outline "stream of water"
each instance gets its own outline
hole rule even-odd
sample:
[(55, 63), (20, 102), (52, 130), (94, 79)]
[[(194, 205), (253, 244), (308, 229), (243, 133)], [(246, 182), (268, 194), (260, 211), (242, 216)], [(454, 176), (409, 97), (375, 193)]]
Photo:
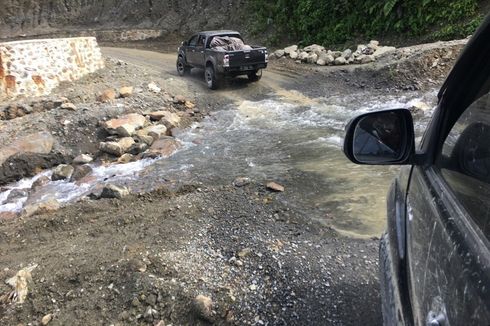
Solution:
[[(184, 145), (180, 151), (167, 159), (147, 160), (122, 165), (94, 166), (94, 178), (92, 183), (78, 185), (64, 181), (51, 182), (43, 188), (39, 200), (53, 197), (66, 204), (88, 194), (103, 183), (128, 184), (133, 191), (151, 190), (163, 181), (170, 179), (186, 182), (200, 181), (206, 184), (229, 184), (238, 176), (248, 177), (258, 182), (276, 181), (286, 186), (286, 192), (278, 197), (290, 205), (331, 226), (343, 234), (365, 237), (380, 235), (384, 228), (386, 215), (385, 200), (387, 189), (398, 167), (357, 166), (348, 162), (341, 150), (344, 127), (348, 120), (358, 114), (382, 109), (411, 107), (418, 102), (425, 102), (432, 108), (436, 96), (435, 92), (420, 94), (414, 92), (399, 96), (378, 96), (368, 97), (365, 93), (343, 97), (320, 98), (313, 100), (299, 96), (295, 98), (281, 96), (277, 94), (261, 101), (245, 101), (237, 105), (230, 105), (217, 112), (177, 137)], [(20, 211), (28, 198), (22, 196), (7, 200), (13, 189), (27, 189), (38, 176), (9, 185), (0, 195), (0, 211)], [(428, 109), (416, 117), (416, 130), (420, 135), (433, 110)], [(50, 172), (46, 171), (42, 174), (49, 176)]]

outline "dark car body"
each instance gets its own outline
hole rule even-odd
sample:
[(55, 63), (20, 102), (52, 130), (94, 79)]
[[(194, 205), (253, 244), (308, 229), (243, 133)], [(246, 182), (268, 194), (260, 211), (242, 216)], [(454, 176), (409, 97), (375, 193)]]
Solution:
[[(234, 37), (243, 40), (239, 32), (233, 31), (222, 30), (220, 31), (206, 31), (195, 34), (188, 41), (184, 41), (178, 49), (177, 68), (180, 75), (182, 75), (191, 68), (200, 68), (205, 70), (206, 81), (209, 87), (213, 89), (217, 87), (217, 83), (225, 76), (234, 77), (240, 75), (248, 75), (253, 82), (261, 78), (261, 69), (267, 68), (268, 58), (267, 48), (259, 46), (252, 46), (247, 50), (225, 51), (216, 50), (210, 47), (211, 42), (214, 37)], [(216, 83), (212, 83), (215, 78)]]
[(344, 145), (344, 152), (351, 161), (358, 164), (396, 164), (405, 165), (389, 189), (387, 209), (387, 229), (381, 240), (380, 249), (380, 278), (382, 293), (383, 317), (385, 325), (490, 325), (490, 15), (468, 43), (438, 94), (438, 105), (418, 147), (415, 147), (412, 117), (409, 111), (403, 109), (369, 113), (355, 118), (348, 124)]

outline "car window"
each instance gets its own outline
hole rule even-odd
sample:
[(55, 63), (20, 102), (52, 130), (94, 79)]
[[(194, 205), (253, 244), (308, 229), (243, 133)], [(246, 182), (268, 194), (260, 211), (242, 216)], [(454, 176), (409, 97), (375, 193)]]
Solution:
[(490, 240), (490, 93), (487, 93), (471, 104), (464, 112), (452, 128), (443, 145), (441, 152), (436, 161), (436, 165), (440, 170), (443, 178), (453, 191), (457, 198), (486, 238)]
[(197, 47), (204, 47), (205, 37), (201, 35), (201, 37), (200, 35), (197, 43)]
[(198, 37), (198, 35), (196, 35), (192, 37), (189, 42), (189, 46), (196, 46)]

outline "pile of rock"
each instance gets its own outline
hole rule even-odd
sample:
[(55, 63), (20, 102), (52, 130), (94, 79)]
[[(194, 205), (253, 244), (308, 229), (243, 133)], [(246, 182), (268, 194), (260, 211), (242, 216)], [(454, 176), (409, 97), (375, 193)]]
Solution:
[(378, 41), (373, 40), (366, 44), (360, 44), (354, 52), (349, 48), (342, 51), (334, 51), (325, 49), (325, 47), (315, 44), (300, 49), (297, 45), (292, 45), (274, 52), (272, 57), (278, 59), (283, 57), (291, 59), (298, 63), (306, 63), (315, 64), (323, 66), (328, 65), (364, 64), (373, 62), (382, 57), (396, 51), (396, 47), (384, 46), (380, 46)]

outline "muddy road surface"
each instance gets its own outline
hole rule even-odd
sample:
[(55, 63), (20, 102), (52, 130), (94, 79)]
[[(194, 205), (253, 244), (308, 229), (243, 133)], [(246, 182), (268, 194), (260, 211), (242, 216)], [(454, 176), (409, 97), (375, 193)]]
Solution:
[[(131, 188), (131, 195), (120, 199), (92, 199), (88, 189), (62, 181), (50, 182), (45, 189), (45, 196), (56, 198), (64, 207), (52, 213), (37, 212), (33, 216), (0, 221), (0, 279), (6, 280), (24, 268), (33, 267), (28, 278), (28, 293), (24, 303), (12, 303), (12, 287), (1, 285), (0, 324), (5, 325), (40, 325), (48, 320), (51, 325), (381, 325), (378, 271), (378, 238), (384, 229), (386, 189), (397, 170), (392, 168), (365, 168), (348, 164), (341, 151), (344, 124), (356, 114), (384, 108), (425, 106), (427, 110), (418, 111), (417, 128), (420, 133), (429, 116), (436, 90), (429, 87), (415, 91), (384, 87), (391, 82), (382, 68), (346, 69), (337, 67), (307, 68), (273, 62), (258, 83), (249, 83), (244, 77), (231, 80), (219, 91), (208, 91), (201, 71), (194, 69), (189, 77), (179, 77), (175, 70), (175, 55), (132, 49), (104, 48), (102, 53), (116, 63), (94, 77), (99, 83), (86, 79), (81, 82), (86, 91), (106, 86), (106, 80), (121, 79), (136, 86), (155, 80), (167, 93), (184, 95), (198, 105), (192, 113), (200, 116), (174, 135), (183, 146), (171, 157), (144, 159), (130, 163), (95, 166), (91, 188), (111, 181)], [(94, 110), (105, 110), (107, 116), (130, 111), (158, 109), (158, 99), (146, 100), (145, 93), (120, 101), (116, 105), (91, 107), (75, 83), (59, 89), (84, 109), (62, 115), (72, 121), (81, 115), (96, 115)], [(97, 141), (97, 133), (88, 133), (85, 139), (72, 131), (69, 145), (75, 144), (78, 136), (83, 144)], [(34, 179), (26, 179), (10, 185), (9, 191), (31, 185)], [(15, 119), (3, 130), (20, 129), (26, 121)], [(42, 119), (45, 126), (57, 126), (46, 112)], [(278, 193), (266, 185), (272, 181), (283, 187)], [(129, 66), (117, 74), (110, 69)]]

